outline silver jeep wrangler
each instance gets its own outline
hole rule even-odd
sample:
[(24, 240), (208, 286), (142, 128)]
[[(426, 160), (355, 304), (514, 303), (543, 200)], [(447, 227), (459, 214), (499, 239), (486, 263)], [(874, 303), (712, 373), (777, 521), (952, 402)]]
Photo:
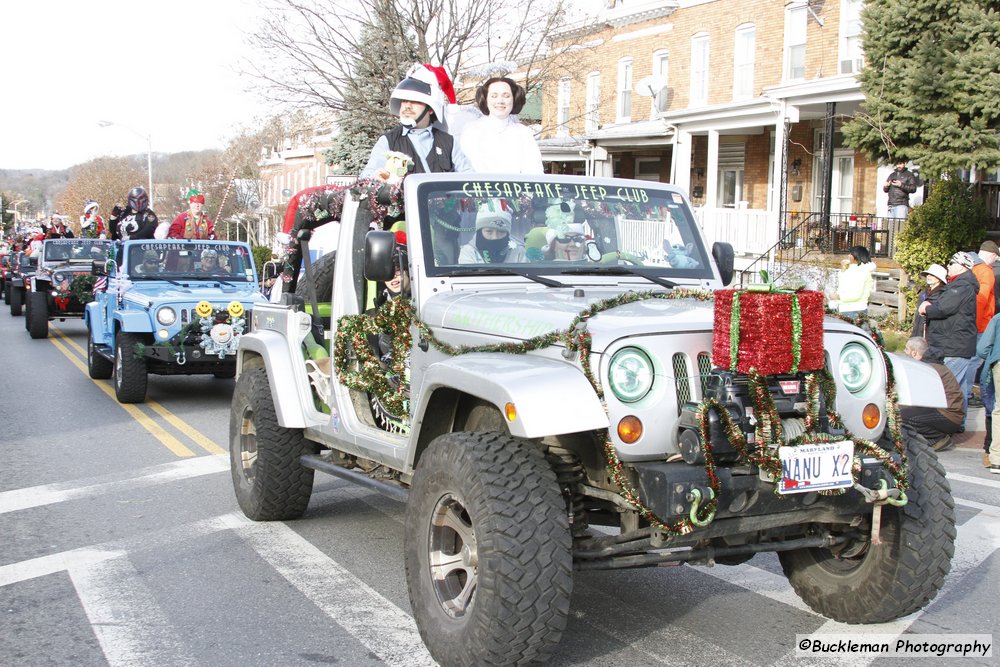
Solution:
[(405, 559), (411, 609), (430, 654), (443, 665), (543, 663), (555, 651), (567, 621), (574, 570), (631, 568), (665, 564), (738, 565), (760, 552), (776, 552), (793, 588), (813, 609), (844, 623), (878, 623), (912, 613), (933, 599), (948, 572), (954, 548), (954, 505), (943, 469), (925, 440), (897, 420), (896, 404), (944, 406), (943, 390), (932, 368), (883, 351), (874, 335), (831, 315), (799, 326), (822, 328), (821, 367), (767, 375), (733, 372), (713, 354), (714, 292), (733, 280), (733, 249), (723, 242), (707, 248), (683, 191), (666, 184), (576, 176), (408, 175), (402, 189), (363, 182), (316, 199), (314, 220), (339, 211), (338, 251), (306, 267), (306, 296), (254, 308), (251, 332), (242, 338), (230, 426), (232, 475), (239, 506), (253, 520), (290, 520), (306, 512), (316, 469), (406, 500)]

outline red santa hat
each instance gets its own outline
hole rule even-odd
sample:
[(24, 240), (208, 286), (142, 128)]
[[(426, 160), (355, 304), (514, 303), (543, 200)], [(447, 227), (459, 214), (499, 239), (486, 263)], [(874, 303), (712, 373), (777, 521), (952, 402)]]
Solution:
[(191, 189), (188, 193), (188, 199), (189, 203), (198, 203), (205, 204), (205, 198), (202, 193), (195, 189)]

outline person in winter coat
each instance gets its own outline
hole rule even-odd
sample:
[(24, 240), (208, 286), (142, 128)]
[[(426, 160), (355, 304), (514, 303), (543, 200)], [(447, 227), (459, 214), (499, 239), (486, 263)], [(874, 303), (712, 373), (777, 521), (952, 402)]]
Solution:
[[(985, 360), (980, 378), (981, 387), (985, 390), (988, 386), (995, 395), (997, 383), (1000, 383), (1000, 348), (1000, 314), (992, 318), (987, 328), (981, 337), (977, 346), (977, 353), (979, 357)], [(987, 437), (986, 450), (984, 457), (984, 464), (993, 474), (1000, 474), (1000, 401), (994, 401), (992, 411), (987, 418)]]
[(846, 266), (838, 275), (838, 285), (839, 310), (842, 315), (853, 317), (863, 316), (867, 313), (868, 303), (874, 283), (872, 274), (877, 266), (870, 260), (870, 255), (867, 249), (861, 246), (855, 246), (850, 248)]
[(972, 271), (979, 284), (976, 300), (977, 306), (977, 332), (983, 333), (996, 311), (995, 296), (995, 281), (992, 267), (988, 265), (975, 252), (967, 252), (962, 254), (972, 263), (968, 268)]
[(167, 232), (166, 238), (183, 239), (210, 240), (215, 239), (214, 226), (212, 222), (204, 212), (205, 198), (203, 194), (195, 190), (188, 192), (189, 211), (180, 214), (172, 221)]
[(919, 306), (918, 311), (927, 321), (927, 342), (942, 352), (946, 366), (951, 370), (963, 391), (966, 409), (979, 362), (976, 350), (978, 332), (976, 326), (976, 295), (980, 285), (968, 267), (972, 260), (960, 252), (954, 254), (947, 267), (949, 282), (935, 302), (926, 301)]
[(903, 352), (913, 358), (928, 364), (938, 373), (944, 389), (947, 405), (943, 408), (934, 408), (919, 406), (900, 406), (901, 417), (927, 439), (935, 451), (943, 451), (955, 448), (950, 435), (960, 432), (964, 418), (964, 407), (961, 389), (950, 370), (942, 363), (939, 352), (928, 345), (924, 338), (917, 336), (909, 338)]
[(915, 175), (907, 169), (905, 160), (897, 160), (894, 164), (894, 171), (888, 176), (882, 190), (888, 194), (889, 218), (907, 218), (910, 209), (909, 198), (916, 190), (918, 186), (918, 181)]
[(510, 235), (512, 227), (512, 214), (505, 200), (495, 200), (492, 205), (481, 208), (476, 217), (476, 235), (460, 249), (459, 264), (479, 264), (520, 263), (525, 261), (523, 246), (513, 241)]
[(926, 338), (927, 321), (919, 312), (920, 305), (925, 301), (933, 302), (937, 300), (947, 282), (947, 269), (939, 264), (932, 264), (920, 274), (925, 279), (927, 287), (917, 297), (917, 312), (915, 313), (911, 335)]

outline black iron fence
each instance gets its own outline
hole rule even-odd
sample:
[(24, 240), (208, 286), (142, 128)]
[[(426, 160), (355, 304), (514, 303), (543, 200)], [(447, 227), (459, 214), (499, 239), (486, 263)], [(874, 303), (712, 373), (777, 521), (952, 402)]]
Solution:
[(891, 258), (895, 251), (896, 240), (905, 223), (905, 219), (890, 218), (861, 213), (838, 213), (829, 215), (827, 222), (819, 212), (790, 212), (787, 217), (786, 228), (788, 232), (783, 244), (783, 250), (793, 247), (804, 247), (820, 252), (834, 254), (847, 254), (852, 246), (861, 246), (867, 248), (872, 257)]

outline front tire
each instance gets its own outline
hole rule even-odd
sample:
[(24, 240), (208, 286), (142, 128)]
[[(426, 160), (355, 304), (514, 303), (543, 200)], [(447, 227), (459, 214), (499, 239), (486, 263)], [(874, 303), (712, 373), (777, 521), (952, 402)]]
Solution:
[(12, 316), (20, 316), (22, 313), (22, 308), (24, 293), (23, 288), (12, 288), (10, 298), (10, 308)]
[(312, 491), (314, 471), (302, 465), (299, 460), (302, 455), (314, 453), (315, 448), (303, 435), (302, 430), (281, 427), (277, 420), (266, 369), (254, 368), (243, 372), (237, 380), (233, 395), (229, 428), (231, 471), (235, 493), (241, 509), (248, 518), (258, 521), (275, 521), (301, 518), (306, 510)]
[(114, 384), (117, 400), (121, 403), (142, 403), (145, 399), (148, 379), (146, 363), (144, 359), (135, 357), (136, 346), (142, 343), (142, 339), (138, 335), (120, 332), (116, 335), (114, 365)]
[(87, 332), (88, 336), (87, 355), (89, 377), (93, 379), (106, 379), (111, 377), (113, 372), (113, 364), (96, 351), (92, 332), (88, 324)]
[(943, 467), (925, 440), (919, 436), (910, 435), (906, 443), (909, 460), (910, 487), (907, 491), (908, 502), (904, 507), (883, 506), (880, 533), (881, 545), (869, 545), (855, 558), (836, 558), (829, 550), (816, 548), (782, 552), (778, 554), (784, 571), (797, 594), (814, 610), (832, 619), (846, 623), (877, 623), (890, 621), (921, 609), (935, 597), (950, 569), (956, 535), (953, 497)]
[(48, 329), (47, 294), (44, 292), (32, 292), (28, 294), (29, 302), (29, 307), (26, 314), (26, 322), (29, 334), (32, 339), (43, 339), (48, 337)]
[(407, 505), (405, 528), (405, 559), (409, 597), (418, 629), (432, 656), (443, 665), (517, 665), (544, 662), (552, 655), (566, 626), (572, 587), (572, 549), (566, 507), (554, 474), (539, 447), (505, 434), (461, 432), (443, 435), (432, 442), (416, 468)]
[(11, 283), (7, 282), (4, 287), (4, 301), (5, 305), (10, 305), (11, 301), (11, 292), (12, 288)]

